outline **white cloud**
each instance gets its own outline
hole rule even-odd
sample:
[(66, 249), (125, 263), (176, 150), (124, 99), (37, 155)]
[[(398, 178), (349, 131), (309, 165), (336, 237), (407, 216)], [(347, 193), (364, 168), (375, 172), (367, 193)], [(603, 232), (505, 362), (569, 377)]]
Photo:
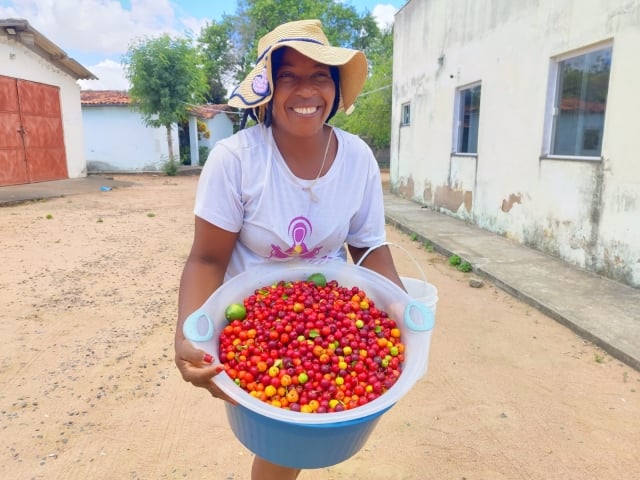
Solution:
[[(182, 35), (188, 29), (198, 34), (200, 25), (205, 23), (192, 17), (181, 18), (182, 28), (176, 20), (174, 8), (169, 0), (131, 0), (129, 9), (123, 8), (119, 0), (14, 0), (0, 4), (0, 18), (24, 18), (36, 29), (95, 74), (100, 80), (78, 82), (83, 89), (129, 89), (129, 83), (125, 78), (119, 62), (134, 39), (142, 37), (154, 37), (167, 33), (173, 36)], [(105, 59), (94, 65), (87, 64), (101, 58)]]
[(82, 90), (128, 90), (130, 85), (124, 74), (123, 68), (120, 63), (110, 60), (105, 60), (95, 65), (86, 67), (90, 71), (99, 79), (97, 80), (77, 80)]
[(14, 17), (27, 19), (32, 26), (65, 50), (71, 50), (86, 53), (108, 55), (122, 55), (127, 49), (132, 39), (141, 36), (156, 36), (165, 32), (173, 35), (179, 33), (174, 30), (174, 12), (169, 0), (131, 0), (130, 10), (123, 9), (118, 0), (20, 0), (12, 3), (17, 7), (0, 7), (0, 17)]
[(397, 8), (392, 5), (388, 4), (376, 4), (371, 13), (376, 20), (376, 22), (380, 28), (384, 29), (388, 28), (393, 25), (395, 13), (397, 12)]

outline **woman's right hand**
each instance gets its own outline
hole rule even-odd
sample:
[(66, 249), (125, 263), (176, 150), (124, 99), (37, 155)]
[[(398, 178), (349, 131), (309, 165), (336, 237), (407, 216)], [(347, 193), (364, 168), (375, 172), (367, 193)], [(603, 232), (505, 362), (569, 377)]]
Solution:
[(227, 395), (213, 382), (213, 378), (224, 370), (221, 364), (208, 362), (207, 354), (202, 350), (195, 348), (188, 339), (176, 340), (175, 349), (175, 362), (184, 380), (192, 384), (197, 387), (204, 388), (214, 397), (235, 404), (237, 403)]

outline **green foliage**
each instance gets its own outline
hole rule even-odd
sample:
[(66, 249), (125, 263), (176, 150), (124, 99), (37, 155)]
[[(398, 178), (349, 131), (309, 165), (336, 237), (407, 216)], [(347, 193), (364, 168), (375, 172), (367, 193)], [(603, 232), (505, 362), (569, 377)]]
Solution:
[(390, 30), (382, 33), (372, 41), (369, 47), (370, 51), (368, 56), (371, 66), (371, 73), (360, 96), (357, 101), (355, 110), (350, 116), (342, 112), (336, 115), (334, 122), (337, 126), (360, 136), (374, 149), (386, 148), (390, 145), (391, 123), (392, 91), (391, 87), (392, 83), (393, 36)]
[(164, 163), (163, 170), (167, 176), (176, 176), (178, 171), (179, 166), (178, 164), (172, 156), (165, 164)]
[(465, 261), (458, 255), (454, 255), (456, 254), (450, 256), (448, 261), (450, 265), (455, 267), (459, 271), (464, 272), (468, 272), (472, 271), (472, 265), (467, 261)]
[(204, 166), (208, 157), (210, 151), (209, 147), (205, 146), (206, 145), (203, 145), (199, 146), (199, 164), (200, 166)]
[(457, 266), (461, 264), (462, 260), (460, 256), (454, 254), (450, 256), (448, 261), (451, 266)]
[[(160, 37), (154, 38), (144, 37), (134, 40), (122, 60), (126, 76), (132, 85), (129, 94), (133, 105), (142, 115), (147, 126), (159, 127), (164, 126), (170, 134), (171, 124), (183, 122), (188, 118), (188, 106), (202, 102), (207, 88), (207, 83), (199, 53), (188, 38), (173, 38), (166, 34)], [(169, 156), (173, 159), (172, 137), (168, 133)]]
[(461, 263), (456, 267), (457, 269), (458, 270), (462, 272), (468, 272), (472, 271), (472, 266), (469, 262), (465, 261), (464, 261)]
[(232, 43), (233, 23), (224, 16), (220, 22), (214, 21), (207, 23), (200, 33), (198, 41), (201, 46), (202, 57), (204, 72), (208, 81), (209, 89), (206, 95), (206, 100), (211, 103), (218, 104), (226, 103), (227, 99), (227, 92), (225, 86), (225, 80), (230, 77), (234, 76), (235, 66), (235, 57)]

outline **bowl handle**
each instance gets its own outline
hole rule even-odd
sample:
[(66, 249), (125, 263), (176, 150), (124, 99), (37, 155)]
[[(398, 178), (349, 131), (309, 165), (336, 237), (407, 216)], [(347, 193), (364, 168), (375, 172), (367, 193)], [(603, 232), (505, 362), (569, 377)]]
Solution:
[[(417, 301), (409, 301), (405, 307), (404, 312), (404, 322), (411, 330), (418, 331), (425, 331), (432, 330), (435, 325), (435, 316), (433, 310), (427, 307), (424, 303)], [(415, 322), (412, 316), (412, 309), (416, 309), (422, 318), (422, 321), (418, 323)]]
[(207, 313), (201, 310), (197, 310), (190, 314), (185, 320), (183, 326), (183, 333), (187, 339), (193, 342), (208, 342), (213, 338), (214, 332), (214, 325)]

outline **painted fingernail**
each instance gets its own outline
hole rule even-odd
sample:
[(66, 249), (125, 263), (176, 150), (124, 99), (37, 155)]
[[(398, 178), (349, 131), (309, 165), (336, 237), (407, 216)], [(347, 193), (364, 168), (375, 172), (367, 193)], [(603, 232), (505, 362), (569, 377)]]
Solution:
[(224, 371), (224, 367), (222, 365), (218, 365), (215, 370), (216, 373), (222, 373), (220, 372)]
[(213, 362), (213, 358), (211, 354), (206, 353), (203, 358), (203, 360), (205, 363), (209, 363), (209, 364)]

